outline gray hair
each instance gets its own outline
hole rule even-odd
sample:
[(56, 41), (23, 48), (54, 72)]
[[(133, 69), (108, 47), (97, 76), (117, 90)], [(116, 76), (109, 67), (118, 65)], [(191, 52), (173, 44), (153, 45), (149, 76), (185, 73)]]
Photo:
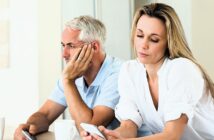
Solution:
[(79, 39), (85, 42), (89, 43), (95, 40), (99, 42), (102, 48), (106, 38), (106, 29), (103, 23), (100, 21), (92, 17), (88, 16), (79, 16), (66, 23), (65, 27), (73, 29), (81, 30), (80, 31)]

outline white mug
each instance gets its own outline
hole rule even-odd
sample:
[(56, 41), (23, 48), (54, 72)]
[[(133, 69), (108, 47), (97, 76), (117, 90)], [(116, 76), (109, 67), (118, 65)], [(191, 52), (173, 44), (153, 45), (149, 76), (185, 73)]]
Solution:
[(3, 140), (4, 133), (5, 123), (5, 118), (4, 117), (0, 117), (0, 140)]
[(56, 120), (56, 122), (54, 124), (54, 128), (55, 132), (54, 130), (55, 136), (55, 140), (79, 140), (81, 139), (78, 131), (76, 127), (75, 122), (74, 120)]

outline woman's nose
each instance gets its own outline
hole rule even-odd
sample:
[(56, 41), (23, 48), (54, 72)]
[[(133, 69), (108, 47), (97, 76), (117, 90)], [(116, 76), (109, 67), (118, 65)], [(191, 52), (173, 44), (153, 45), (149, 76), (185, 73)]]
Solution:
[(147, 39), (144, 38), (141, 43), (142, 43), (141, 46), (143, 49), (148, 49), (149, 47)]

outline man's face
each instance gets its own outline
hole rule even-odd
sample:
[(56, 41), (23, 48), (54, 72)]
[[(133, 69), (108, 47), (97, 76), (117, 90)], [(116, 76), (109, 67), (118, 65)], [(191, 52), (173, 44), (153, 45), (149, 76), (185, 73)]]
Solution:
[(80, 32), (79, 30), (69, 29), (71, 28), (65, 28), (63, 32), (62, 31), (61, 44), (63, 48), (62, 57), (65, 59), (66, 63), (69, 61), (77, 50), (77, 48), (81, 47), (82, 46), (84, 42), (79, 40), (79, 36)]

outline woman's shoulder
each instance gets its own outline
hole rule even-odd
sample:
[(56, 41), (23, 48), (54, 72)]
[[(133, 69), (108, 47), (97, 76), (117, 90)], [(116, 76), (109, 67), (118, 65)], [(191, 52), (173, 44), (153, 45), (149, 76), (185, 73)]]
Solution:
[(201, 77), (201, 72), (198, 66), (192, 61), (186, 58), (174, 58), (176, 59), (169, 60), (168, 69), (169, 67), (169, 73), (172, 73), (173, 75), (175, 74), (179, 76), (179, 74), (186, 75), (195, 75), (195, 76), (197, 75)]
[(190, 60), (186, 58), (180, 57), (181, 58), (170, 59), (169, 62), (169, 68), (172, 69), (174, 68), (178, 70), (197, 70), (197, 71), (199, 70), (197, 65), (193, 62)]
[(122, 68), (124, 70), (129, 71), (133, 71), (131, 72), (135, 71), (138, 71), (140, 69), (144, 69), (144, 65), (137, 60), (138, 59), (132, 59), (134, 60), (129, 60), (123, 63)]
[(194, 63), (190, 60), (186, 58), (181, 57), (179, 58), (171, 59), (169, 60), (172, 65), (194, 65)]

